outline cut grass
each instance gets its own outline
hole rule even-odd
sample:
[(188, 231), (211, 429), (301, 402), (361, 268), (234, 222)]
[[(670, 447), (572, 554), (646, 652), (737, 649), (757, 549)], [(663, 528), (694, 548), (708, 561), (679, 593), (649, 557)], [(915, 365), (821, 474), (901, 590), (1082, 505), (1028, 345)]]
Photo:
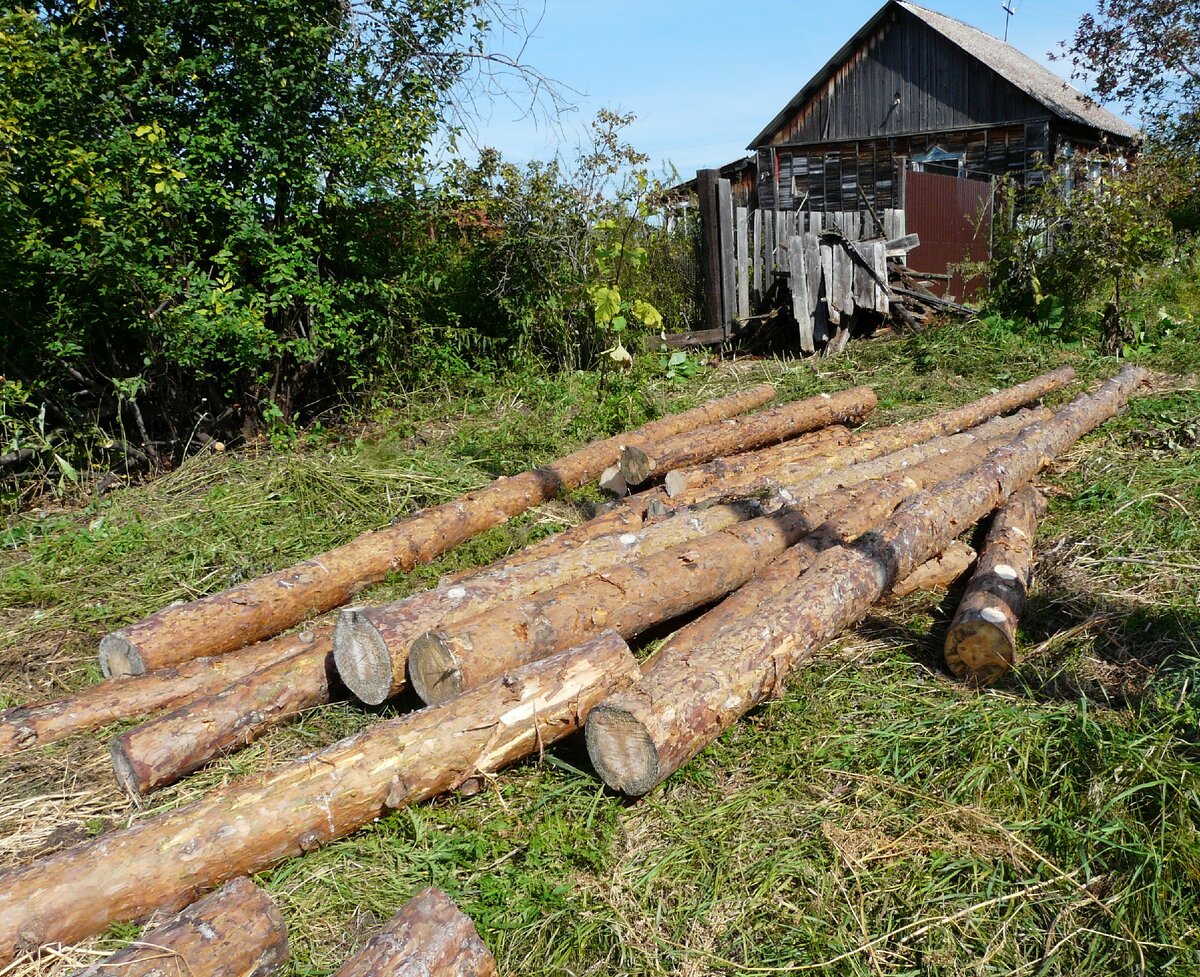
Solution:
[[(757, 710), (645, 800), (632, 805), (600, 787), (577, 740), (497, 776), (474, 798), (452, 796), (391, 815), (340, 841), (261, 875), (291, 927), (293, 975), (330, 973), (421, 885), (442, 885), (474, 920), (505, 972), (536, 974), (1071, 974), (1193, 974), (1200, 970), (1200, 767), (1195, 722), (1200, 717), (1197, 580), (1200, 563), (1200, 383), (1160, 373), (1158, 390), (1077, 447), (1048, 480), (1052, 508), (1039, 537), (1039, 577), (1021, 633), (1022, 664), (997, 688), (978, 695), (955, 684), (940, 668), (940, 641), (954, 602), (913, 597), (886, 605), (801, 672), (782, 699)], [(892, 344), (855, 343), (835, 361), (737, 363), (680, 389), (635, 375), (598, 397), (589, 375), (516, 377), (456, 393), (417, 394), (354, 430), (287, 454), (248, 451), (197, 458), (172, 475), (76, 509), (10, 518), (0, 568), (0, 698), (11, 704), (92, 682), (98, 635), (160, 606), (299, 559), (415, 508), (558, 455), (571, 446), (736, 387), (771, 378), (788, 398), (868, 382), (881, 396), (873, 425), (919, 417), (1067, 362), (1089, 378), (1112, 372), (1113, 362), (972, 327), (956, 327)], [(134, 808), (118, 793), (109, 773), (104, 731), (0, 761), (0, 865), (10, 865), (189, 800), (231, 778), (309, 752), (402, 707), (371, 712), (340, 704), (319, 709)], [(497, 528), (414, 573), (394, 576), (363, 596), (372, 601), (398, 597), (455, 570), (484, 563), (577, 519), (597, 496), (586, 491)], [(1200, 370), (1195, 344), (1181, 340), (1147, 360), (1157, 370)], [(89, 949), (16, 967), (16, 975), (67, 973)], [(88, 947), (113, 948), (139, 932), (124, 923)]]

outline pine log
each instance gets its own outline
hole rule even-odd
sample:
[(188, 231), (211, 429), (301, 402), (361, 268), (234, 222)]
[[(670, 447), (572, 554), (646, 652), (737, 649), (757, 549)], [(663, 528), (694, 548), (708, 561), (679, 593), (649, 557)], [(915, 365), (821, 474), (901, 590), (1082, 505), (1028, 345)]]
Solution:
[(832, 394), (826, 394), (785, 404), (744, 417), (728, 419), (707, 428), (691, 431), (646, 446), (627, 444), (620, 453), (620, 469), (627, 485), (634, 486), (679, 467), (685, 467), (720, 456), (785, 440), (798, 434), (831, 425), (859, 421), (874, 409), (876, 398), (870, 387), (857, 387)]
[(891, 588), (890, 596), (900, 598), (917, 592), (928, 593), (943, 593), (972, 568), (977, 558), (977, 553), (970, 545), (955, 539), (935, 556), (918, 567), (907, 577)]
[(459, 543), (563, 492), (591, 481), (616, 460), (622, 445), (649, 447), (677, 435), (759, 406), (774, 397), (773, 387), (762, 385), (644, 425), (633, 431), (594, 443), (547, 466), (494, 482), (455, 501), (419, 513), (383, 529), (362, 534), (350, 542), (314, 558), (189, 603), (169, 606), (102, 639), (99, 657), (104, 676), (138, 674), (195, 658), (221, 654), (276, 634), (314, 614), (346, 603), (362, 588), (391, 572), (429, 561)]
[(143, 918), (156, 910), (176, 910), (231, 878), (250, 874), (344, 836), (392, 810), (426, 799), (537, 751), (579, 727), (589, 709), (602, 698), (628, 685), (638, 674), (637, 664), (620, 638), (608, 632), (581, 647), (532, 666), (446, 704), (373, 725), (354, 736), (284, 766), (234, 782), (193, 803), (0, 874), (0, 964), (21, 952), (54, 942), (73, 942), (95, 935), (115, 921)]
[(693, 467), (669, 471), (664, 478), (665, 493), (670, 497), (682, 495), (686, 489), (695, 494), (711, 491), (718, 488), (723, 491), (729, 483), (778, 471), (781, 467), (802, 463), (848, 446), (856, 440), (848, 429), (838, 424), (765, 449), (732, 455)]
[(490, 680), (505, 671), (572, 646), (598, 630), (609, 627), (626, 638), (735, 591), (787, 551), (792, 561), (783, 580), (792, 579), (826, 547), (851, 539), (875, 525), (909, 495), (979, 463), (997, 443), (994, 439), (974, 439), (970, 444), (872, 485), (866, 476), (856, 483), (865, 486), (855, 494), (835, 491), (673, 547), (634, 563), (577, 579), (524, 600), (476, 614), (457, 625), (420, 635), (410, 648), (408, 672), (413, 689), (426, 703), (436, 703)]
[[(806, 465), (801, 463), (791, 475), (795, 479), (824, 474), (850, 464), (860, 463), (899, 450), (971, 428), (995, 416), (1008, 413), (1067, 386), (1076, 377), (1073, 369), (1065, 367), (958, 407), (915, 422), (894, 425), (862, 433), (850, 444)], [(749, 494), (769, 488), (768, 481), (752, 473), (749, 477), (733, 476), (722, 485), (726, 497), (741, 493)], [(694, 504), (712, 496), (709, 490), (692, 490), (686, 479), (671, 479), (676, 491), (667, 488), (675, 504)]]
[(14, 707), (0, 712), (0, 755), (57, 741), (76, 733), (98, 728), (111, 723), (167, 710), (254, 674), (323, 640), (328, 641), (333, 628), (317, 628), (293, 634), (286, 635), (242, 649), (238, 653), (209, 658), (198, 658), (175, 667), (158, 670), (141, 675), (108, 679), (68, 697), (39, 704)]
[(495, 959), (479, 937), (473, 923), (443, 891), (429, 886), (417, 893), (376, 935), (372, 936), (364, 948), (335, 972), (334, 977), (494, 977), (496, 970)]
[(1035, 538), (1038, 523), (1047, 508), (1043, 496), (1034, 487), (1028, 487), (1010, 498), (996, 513), (986, 538), (981, 557), (946, 636), (944, 651), (947, 665), (956, 676), (979, 688), (990, 685), (1004, 675), (1016, 661), (1016, 633), (1032, 577)]
[(699, 537), (746, 520), (762, 512), (757, 503), (748, 501), (683, 512), (648, 526), (640, 532), (598, 537), (577, 547), (537, 561), (483, 572), (385, 606), (349, 608), (340, 613), (334, 632), (334, 658), (339, 677), (354, 695), (368, 704), (378, 704), (399, 693), (406, 685), (406, 667), (410, 645), (422, 633), (459, 621), (570, 580), (637, 560), (691, 538)]
[(1012, 441), (995, 449), (982, 464), (904, 502), (885, 523), (848, 545), (824, 551), (810, 569), (762, 607), (758, 615), (736, 619), (703, 644), (689, 648), (686, 655), (660, 655), (639, 685), (608, 700), (591, 713), (587, 725), (588, 752), (597, 770), (609, 786), (632, 795), (644, 794), (700, 751), (751, 708), (781, 690), (789, 675), (817, 648), (862, 618), (885, 591), (1028, 482), (1040, 469), (1118, 411), (1146, 380), (1146, 371), (1128, 367), (1091, 396), (1081, 395), (1056, 414), (1055, 419), (1024, 431)]
[(272, 974), (282, 968), (289, 958), (286, 925), (275, 904), (267, 893), (246, 878), (239, 878), (189, 906), (167, 923), (143, 933), (138, 940), (114, 954), (76, 973), (74, 977), (261, 977)]
[(119, 784), (131, 795), (142, 795), (176, 782), (218, 756), (244, 747), (284, 721), (345, 694), (335, 669), (332, 650), (332, 629), (324, 627), (321, 639), (307, 648), (232, 683), (214, 693), (197, 698), (164, 715), (122, 733), (111, 741), (110, 750), (114, 772)]

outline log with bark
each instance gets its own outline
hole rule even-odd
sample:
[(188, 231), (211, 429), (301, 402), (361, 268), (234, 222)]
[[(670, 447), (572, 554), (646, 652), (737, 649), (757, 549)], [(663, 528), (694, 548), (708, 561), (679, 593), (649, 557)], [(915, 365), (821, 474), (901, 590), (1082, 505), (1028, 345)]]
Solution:
[(74, 977), (266, 977), (282, 968), (289, 958), (286, 924), (269, 894), (245, 878), (239, 878), (192, 904), (167, 923), (144, 932), (136, 941), (114, 954), (76, 973)]
[(945, 592), (970, 570), (977, 560), (977, 553), (972, 547), (962, 541), (954, 540), (938, 554), (914, 570), (909, 576), (892, 587), (890, 596), (900, 598), (919, 592), (928, 594)]
[(288, 568), (187, 603), (169, 606), (102, 639), (99, 657), (104, 676), (138, 674), (195, 658), (222, 654), (276, 634), (314, 614), (346, 603), (362, 588), (391, 572), (429, 561), (459, 543), (563, 492), (591, 481), (616, 460), (623, 445), (647, 446), (759, 406), (774, 397), (773, 387), (763, 385), (645, 425), (633, 431), (597, 442), (543, 467), (494, 482), (455, 501), (423, 511), (386, 528), (362, 534), (346, 544)]
[[(792, 474), (796, 477), (817, 476), (847, 465), (870, 460), (885, 454), (956, 433), (977, 425), (995, 416), (1013, 411), (1067, 386), (1075, 377), (1074, 370), (1066, 366), (956, 408), (917, 421), (894, 425), (862, 433), (847, 447), (835, 450), (809, 464), (799, 463)], [(675, 504), (693, 504), (711, 497), (712, 491), (701, 483), (698, 489), (692, 489), (688, 473), (673, 477), (666, 490)], [(724, 494), (753, 493), (769, 487), (769, 480), (754, 472), (744, 476), (735, 473), (721, 485)]]
[(241, 680), (330, 638), (332, 627), (318, 628), (282, 636), (242, 649), (235, 654), (196, 659), (177, 666), (139, 675), (109, 679), (70, 696), (39, 704), (14, 707), (0, 712), (0, 755), (57, 741), (76, 733), (98, 728), (111, 723), (167, 710)]
[(350, 608), (340, 613), (334, 632), (334, 657), (339, 676), (352, 693), (367, 704), (378, 704), (399, 693), (406, 685), (406, 667), (409, 649), (414, 639), (421, 634), (577, 578), (637, 560), (686, 540), (714, 532), (758, 515), (762, 511), (756, 502), (745, 501), (692, 512), (682, 512), (647, 527), (640, 532), (597, 537), (575, 548), (533, 562), (475, 574), (386, 606)]
[(944, 648), (946, 664), (956, 676), (980, 688), (994, 683), (1010, 669), (1016, 660), (1016, 632), (1031, 581), (1037, 525), (1045, 510), (1045, 499), (1034, 487), (1028, 487), (1008, 500), (996, 513), (986, 538), (981, 557), (946, 636)]
[(478, 935), (473, 923), (443, 891), (429, 886), (417, 893), (376, 935), (372, 936), (364, 948), (335, 972), (334, 977), (494, 977), (496, 970), (495, 960)]
[[(409, 654), (409, 676), (413, 689), (426, 703), (441, 702), (510, 669), (570, 647), (601, 628), (612, 628), (626, 638), (715, 600), (739, 588), (791, 547), (793, 560), (807, 552), (809, 561), (823, 548), (856, 536), (890, 513), (904, 497), (982, 461), (995, 439), (972, 439), (957, 451), (941, 454), (881, 483), (868, 484), (882, 473), (871, 464), (869, 472), (845, 476), (835, 490), (781, 510), (675, 546), (640, 561), (574, 580), (548, 591), (474, 615), (458, 624), (422, 635), (414, 641)], [(1014, 434), (1012, 418), (982, 426), (1009, 427), (1000, 436)], [(851, 494), (840, 490), (852, 483), (866, 487)], [(797, 546), (820, 526), (825, 531)]]
[(662, 440), (652, 445), (625, 445), (620, 454), (620, 471), (627, 485), (635, 486), (676, 468), (689, 466), (720, 456), (779, 442), (801, 433), (835, 424), (857, 423), (875, 408), (876, 394), (868, 387), (857, 387), (832, 394), (826, 394), (785, 404), (743, 417), (731, 418), (715, 425)]
[(635, 796), (645, 793), (705, 747), (748, 710), (781, 690), (789, 675), (820, 646), (860, 619), (895, 580), (901, 579), (1026, 484), (1045, 465), (1072, 446), (1082, 436), (1115, 414), (1147, 379), (1145, 371), (1129, 367), (1092, 395), (1081, 395), (1056, 414), (1054, 419), (1031, 428), (991, 453), (984, 463), (906, 501), (882, 525), (848, 545), (827, 550), (806, 573), (760, 608), (760, 614), (737, 619), (685, 655), (659, 655), (642, 681), (635, 688), (615, 695), (593, 711), (587, 723), (588, 750), (594, 765), (609, 786)]
[(178, 909), (231, 878), (253, 873), (346, 835), (387, 812), (450, 790), (469, 778), (485, 774), (532, 753), (578, 728), (594, 703), (628, 685), (639, 674), (635, 661), (620, 637), (608, 632), (572, 651), (538, 663), (445, 704), (374, 725), (356, 735), (282, 767), (236, 781), (198, 801), (0, 874), (0, 964), (20, 953), (49, 943), (78, 941), (101, 932), (114, 921), (144, 918), (155, 911)]

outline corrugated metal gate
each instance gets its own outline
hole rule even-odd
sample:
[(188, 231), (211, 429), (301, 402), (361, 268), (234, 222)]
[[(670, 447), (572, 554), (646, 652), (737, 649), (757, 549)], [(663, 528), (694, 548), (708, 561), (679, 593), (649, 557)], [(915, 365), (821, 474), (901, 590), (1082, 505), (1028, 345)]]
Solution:
[[(943, 275), (962, 262), (984, 262), (989, 261), (992, 213), (992, 187), (990, 181), (973, 180), (935, 173), (909, 172), (906, 177), (905, 196), (906, 231), (920, 235), (920, 246), (909, 253), (908, 264), (914, 270)], [(943, 296), (950, 295), (960, 300), (969, 298), (987, 283), (981, 275), (964, 282), (961, 273), (955, 272), (949, 281), (938, 281), (936, 290)]]

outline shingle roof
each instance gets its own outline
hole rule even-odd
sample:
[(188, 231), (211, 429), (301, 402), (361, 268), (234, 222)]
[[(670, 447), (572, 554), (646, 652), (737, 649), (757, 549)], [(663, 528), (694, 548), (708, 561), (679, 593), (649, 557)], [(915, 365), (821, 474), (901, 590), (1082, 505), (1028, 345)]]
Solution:
[(890, 0), (832, 58), (751, 143), (749, 148), (764, 145), (783, 122), (819, 90), (822, 83), (847, 60), (864, 39), (882, 23), (889, 10), (899, 8), (916, 17), (977, 60), (1064, 119), (1125, 138), (1133, 138), (1138, 132), (1133, 126), (1096, 103), (1045, 67), (1005, 42), (963, 22), (904, 0)]
[(1138, 132), (1132, 125), (1096, 103), (1048, 69), (1012, 46), (966, 23), (905, 0), (898, 0), (898, 5), (910, 12), (977, 59), (1065, 119), (1128, 138), (1135, 136)]

